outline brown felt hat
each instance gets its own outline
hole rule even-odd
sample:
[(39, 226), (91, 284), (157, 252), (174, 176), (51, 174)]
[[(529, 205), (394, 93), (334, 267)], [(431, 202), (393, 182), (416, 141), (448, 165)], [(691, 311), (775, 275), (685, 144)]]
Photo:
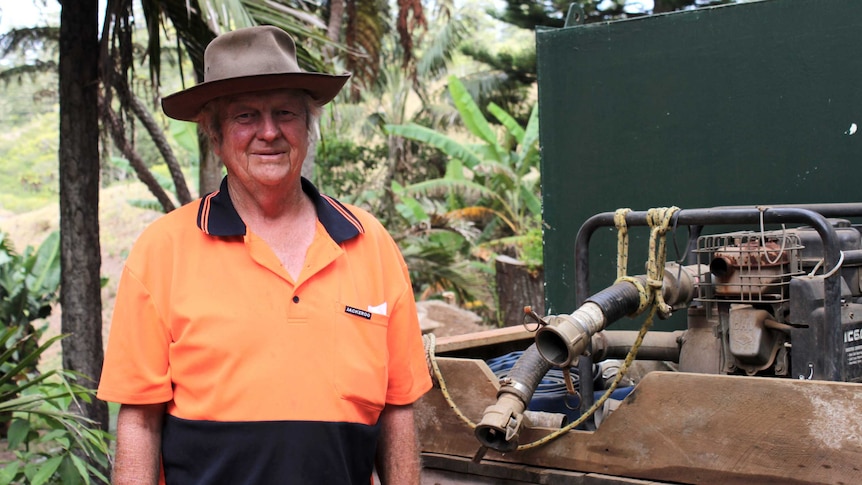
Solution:
[(161, 101), (165, 115), (179, 120), (194, 121), (206, 103), (218, 97), (251, 92), (285, 88), (306, 90), (318, 105), (324, 105), (333, 99), (350, 77), (349, 73), (338, 75), (302, 71), (297, 62), (294, 40), (282, 29), (272, 26), (256, 26), (235, 30), (218, 36), (207, 46), (204, 56), (204, 82), (166, 97)]

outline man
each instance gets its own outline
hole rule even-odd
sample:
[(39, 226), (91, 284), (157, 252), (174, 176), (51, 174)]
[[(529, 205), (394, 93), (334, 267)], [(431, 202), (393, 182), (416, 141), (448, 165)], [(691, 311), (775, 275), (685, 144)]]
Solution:
[(302, 72), (297, 64), (293, 40), (279, 28), (263, 26), (237, 30), (217, 37), (205, 51), (205, 82), (163, 99), (163, 110), (172, 118), (199, 122), (228, 171), (219, 190), (162, 217), (144, 231), (128, 256), (120, 282), (98, 398), (119, 403), (114, 484), (165, 482), (169, 484), (369, 484), (374, 467), (383, 483), (418, 483), (419, 467), (412, 403), (431, 387), (407, 268), (393, 240), (369, 213), (320, 194), (300, 173), (320, 108), (335, 97), (349, 76)]

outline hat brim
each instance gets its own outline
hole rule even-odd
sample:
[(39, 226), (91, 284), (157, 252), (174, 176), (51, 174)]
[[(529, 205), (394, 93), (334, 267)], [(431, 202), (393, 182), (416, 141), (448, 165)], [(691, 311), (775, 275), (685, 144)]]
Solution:
[(338, 75), (310, 72), (296, 73), (268, 74), (224, 79), (202, 83), (163, 98), (161, 103), (164, 113), (171, 118), (187, 121), (195, 121), (204, 105), (214, 99), (225, 96), (277, 89), (301, 89), (308, 92), (316, 104), (321, 106), (331, 101), (338, 93), (350, 77), (349, 73)]

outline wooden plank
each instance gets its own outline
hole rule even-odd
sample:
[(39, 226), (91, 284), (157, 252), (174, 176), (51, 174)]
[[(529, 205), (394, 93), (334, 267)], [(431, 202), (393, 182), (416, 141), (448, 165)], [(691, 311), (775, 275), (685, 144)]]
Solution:
[[(596, 432), (572, 431), (549, 443), (530, 450), (503, 454), (490, 451), (484, 456), (486, 460), (642, 479), (684, 483), (715, 484), (769, 484), (858, 483), (862, 461), (862, 386), (851, 383), (659, 372), (648, 375)], [(471, 428), (459, 420), (435, 388), (416, 404), (420, 414), (420, 437), (424, 451), (471, 458), (480, 447)], [(481, 410), (496, 400), (496, 382), (489, 382), (484, 362), (467, 359), (451, 359), (440, 367), (455, 401), (477, 423), (481, 418)], [(524, 444), (547, 434), (549, 429), (528, 429), (522, 432), (519, 443)]]
[(478, 464), (467, 458), (431, 453), (423, 454), (422, 485), (506, 485), (529, 484), (552, 485), (672, 485), (664, 482), (616, 477), (605, 475), (547, 468), (541, 468), (518, 464), (484, 461)]
[(436, 352), (439, 354), (473, 348), (487, 346), (495, 346), (503, 343), (518, 342), (527, 342), (525, 347), (529, 345), (535, 337), (535, 333), (529, 331), (523, 326), (517, 326), (513, 327), (506, 327), (484, 331), (452, 336), (440, 337), (436, 339)]

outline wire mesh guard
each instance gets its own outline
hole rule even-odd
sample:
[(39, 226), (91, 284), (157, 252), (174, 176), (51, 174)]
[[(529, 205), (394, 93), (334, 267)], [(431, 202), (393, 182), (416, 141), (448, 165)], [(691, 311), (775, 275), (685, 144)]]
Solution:
[(716, 235), (703, 236), (698, 238), (696, 251), (699, 271), (698, 301), (706, 302), (757, 303), (779, 303), (789, 300), (789, 283), (792, 276), (803, 274), (800, 253), (802, 246), (797, 235), (786, 231), (761, 232), (745, 231)]

